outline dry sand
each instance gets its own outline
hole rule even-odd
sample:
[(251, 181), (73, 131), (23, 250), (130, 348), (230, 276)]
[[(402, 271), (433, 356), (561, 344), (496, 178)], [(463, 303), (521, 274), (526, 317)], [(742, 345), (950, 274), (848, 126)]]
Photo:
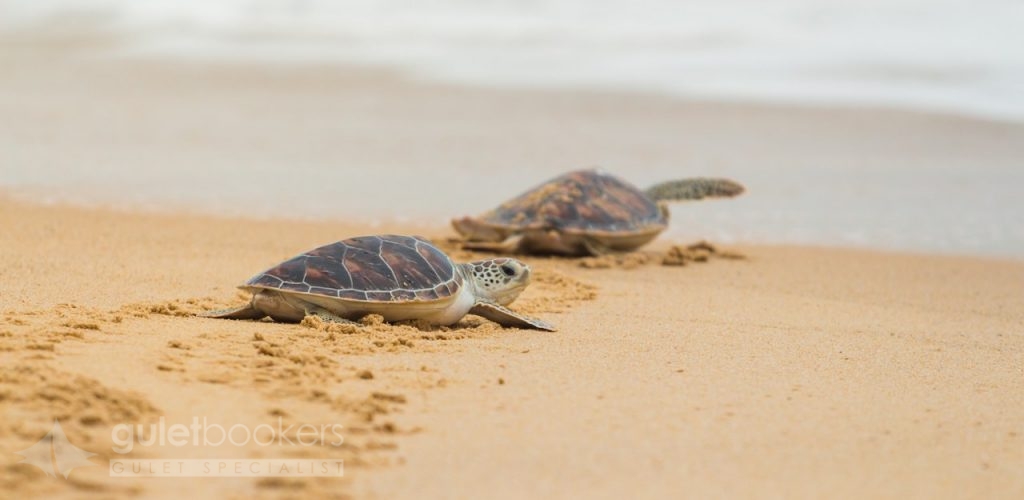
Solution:
[[(5, 496), (181, 497), (323, 496), (369, 498), (426, 498), (647, 497), (1014, 498), (1024, 494), (1024, 307), (1024, 264), (1019, 262), (786, 247), (743, 247), (744, 260), (715, 259), (681, 266), (660, 266), (665, 243), (624, 267), (589, 269), (572, 260), (533, 259), (538, 279), (515, 306), (559, 324), (557, 334), (507, 329), (470, 317), (454, 328), (425, 331), (409, 326), (372, 325), (361, 331), (189, 317), (192, 312), (240, 301), (232, 285), (271, 263), (332, 237), (368, 232), (370, 228), (340, 224), (138, 214), (92, 209), (32, 206), (5, 200), (0, 205), (0, 262), (0, 413), (0, 445), (6, 460), (0, 478)], [(256, 479), (111, 479), (103, 467), (75, 469), (68, 481), (47, 478), (11, 453), (31, 446), (59, 418), (72, 443), (99, 454), (97, 464), (114, 457), (110, 432), (115, 423), (146, 423), (164, 415), (170, 424), (201, 416), (224, 423), (344, 423), (345, 447), (136, 448), (134, 458), (271, 457), (341, 457), (348, 465), (345, 479), (292, 480)]]

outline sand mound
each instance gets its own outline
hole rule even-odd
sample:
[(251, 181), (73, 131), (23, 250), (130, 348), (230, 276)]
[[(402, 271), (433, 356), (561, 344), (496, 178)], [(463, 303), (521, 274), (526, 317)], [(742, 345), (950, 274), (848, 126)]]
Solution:
[(707, 242), (702, 241), (700, 242), (683, 246), (679, 245), (673, 246), (666, 252), (661, 261), (661, 264), (667, 266), (681, 266), (691, 263), (704, 263), (713, 259), (734, 260), (745, 260), (747, 256), (733, 251), (721, 250)]
[(591, 269), (633, 269), (650, 264), (659, 263), (664, 266), (681, 266), (691, 263), (706, 263), (713, 259), (734, 260), (742, 260), (747, 257), (737, 252), (728, 250), (721, 250), (708, 242), (702, 241), (693, 244), (685, 245), (673, 245), (665, 252), (661, 254), (651, 251), (640, 251), (618, 254), (610, 254), (601, 256), (581, 258), (578, 262), (579, 267)]

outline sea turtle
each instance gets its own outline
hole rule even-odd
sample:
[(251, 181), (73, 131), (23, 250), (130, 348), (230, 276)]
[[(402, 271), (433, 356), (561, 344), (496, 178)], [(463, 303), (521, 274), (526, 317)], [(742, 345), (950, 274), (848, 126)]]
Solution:
[(464, 246), (470, 249), (579, 256), (604, 254), (613, 251), (630, 251), (648, 243), (667, 227), (669, 214), (666, 202), (701, 199), (708, 197), (734, 197), (744, 192), (743, 186), (730, 180), (713, 178), (693, 178), (660, 183), (643, 192), (631, 184), (599, 169), (590, 169), (571, 172), (552, 179), (508, 201), (476, 218), (468, 217), (453, 219), (452, 224), (465, 240)]
[(377, 235), (351, 238), (323, 246), (301, 254), (255, 276), (239, 288), (254, 293), (251, 301), (244, 306), (205, 313), (206, 317), (237, 319), (260, 319), (268, 316), (278, 321), (297, 322), (312, 314), (331, 322), (349, 322), (370, 314), (379, 314), (387, 321), (422, 320), (431, 324), (448, 325), (455, 323), (468, 313), (478, 315), (506, 326), (554, 331), (554, 327), (543, 321), (522, 315), (505, 307), (516, 299), (530, 282), (530, 267), (513, 258), (496, 258), (458, 264), (424, 238), (393, 235)]

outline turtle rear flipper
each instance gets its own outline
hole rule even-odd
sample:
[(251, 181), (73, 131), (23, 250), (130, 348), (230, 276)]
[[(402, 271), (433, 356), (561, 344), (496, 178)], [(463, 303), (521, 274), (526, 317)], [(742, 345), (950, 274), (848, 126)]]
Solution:
[(496, 303), (483, 301), (479, 301), (470, 309), (469, 314), (477, 315), (505, 326), (528, 329), (536, 329), (553, 332), (557, 331), (555, 327), (539, 319), (526, 316), (518, 313)]
[(663, 182), (646, 189), (645, 194), (654, 201), (675, 201), (698, 200), (705, 198), (725, 198), (738, 196), (746, 190), (741, 184), (731, 180), (719, 178), (691, 178), (679, 180)]
[(243, 306), (214, 310), (200, 313), (197, 315), (201, 317), (214, 318), (248, 320), (258, 320), (267, 316), (267, 314), (256, 308), (250, 303)]

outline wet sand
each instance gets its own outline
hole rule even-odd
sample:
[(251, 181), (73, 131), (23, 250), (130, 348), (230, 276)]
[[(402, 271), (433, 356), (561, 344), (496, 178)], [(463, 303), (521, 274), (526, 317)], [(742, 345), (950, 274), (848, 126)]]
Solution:
[(931, 114), (868, 108), (820, 108), (741, 103), (694, 102), (653, 95), (588, 91), (491, 89), (441, 84), (391, 70), (326, 65), (278, 64), (129, 57), (117, 39), (94, 37), (0, 35), (0, 149), (6, 153), (0, 183), (7, 192), (32, 200), (52, 200), (187, 212), (382, 223), (405, 221), (437, 226), (452, 216), (478, 213), (543, 181), (572, 169), (600, 166), (641, 187), (681, 177), (716, 176), (740, 180), (749, 189), (744, 196), (725, 202), (690, 203), (676, 207), (667, 235), (675, 239), (824, 245), (998, 256), (1024, 256), (1024, 204), (1015, 187), (1024, 184), (1024, 125)]

